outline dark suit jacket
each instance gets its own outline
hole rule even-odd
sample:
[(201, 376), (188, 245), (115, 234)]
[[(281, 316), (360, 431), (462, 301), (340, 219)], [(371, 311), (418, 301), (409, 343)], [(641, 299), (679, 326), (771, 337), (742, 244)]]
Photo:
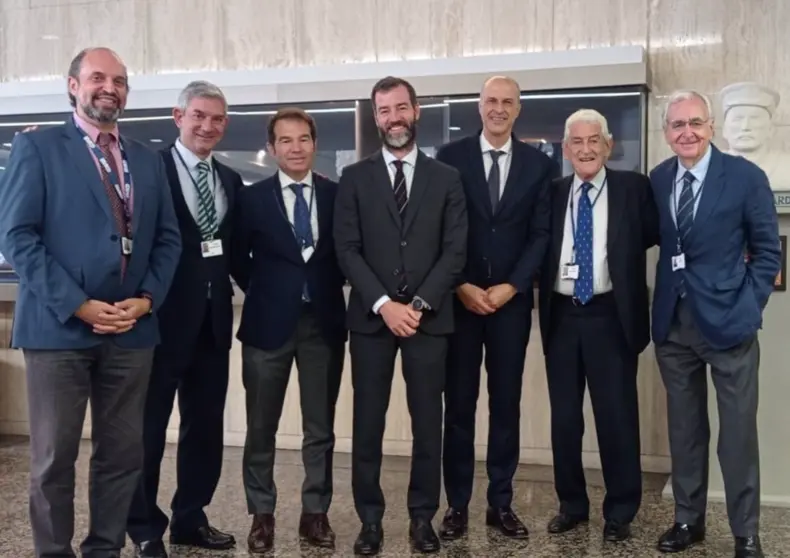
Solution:
[(162, 325), (162, 341), (158, 352), (191, 358), (195, 343), (198, 339), (208, 303), (211, 307), (214, 334), (217, 345), (222, 348), (231, 349), (233, 321), (232, 297), (233, 291), (230, 275), (231, 237), (235, 199), (243, 185), (240, 174), (214, 159), (213, 164), (228, 201), (228, 208), (215, 238), (222, 241), (223, 255), (205, 259), (201, 253), (202, 237), (198, 226), (185, 201), (171, 146), (161, 151), (180, 229), (183, 247), (174, 278), (171, 290), (160, 311), (160, 321)]
[[(618, 171), (606, 168), (606, 183), (608, 206), (607, 239), (607, 262), (617, 311), (629, 348), (636, 354), (641, 353), (650, 341), (649, 304), (646, 277), (646, 250), (658, 243), (658, 215), (649, 180), (646, 176), (630, 171)], [(551, 223), (551, 244), (546, 256), (540, 279), (539, 314), (543, 347), (545, 353), (553, 331), (551, 302), (559, 266), (568, 262), (560, 262), (570, 191), (573, 179), (572, 175), (554, 180), (551, 191), (552, 218)]]
[[(677, 231), (670, 203), (678, 165), (676, 156), (665, 160), (649, 174), (660, 216), (661, 248), (656, 277), (656, 290), (653, 303), (653, 338), (656, 343), (664, 342), (668, 334), (677, 297), (677, 279), (673, 274), (681, 273), (687, 293), (686, 297), (701, 333), (711, 347), (722, 350), (735, 346), (754, 335), (762, 324), (762, 312), (773, 290), (775, 279), (781, 268), (781, 254), (777, 216), (771, 189), (766, 175), (759, 167), (744, 158), (728, 155), (711, 145), (712, 153), (693, 224), (684, 244), (685, 269), (673, 273), (670, 258), (676, 254)], [(749, 263), (744, 260), (745, 251), (750, 255)]]
[(277, 174), (242, 190), (238, 197), (235, 217), (233, 259), (234, 278), (246, 294), (237, 338), (243, 343), (264, 350), (274, 350), (282, 346), (294, 332), (303, 307), (302, 296), (303, 286), (306, 281), (323, 335), (329, 343), (343, 343), (346, 338), (344, 319), (346, 304), (343, 290), (345, 279), (338, 266), (332, 234), (333, 228), (333, 211), (337, 190), (337, 183), (313, 173), (313, 181), (319, 232), (315, 251), (309, 260), (305, 263), (287, 215), (282, 194), (282, 187)]
[[(335, 211), (334, 232), (339, 264), (352, 287), (347, 316), (348, 327), (352, 332), (373, 333), (385, 326), (383, 319), (372, 311), (374, 304), (384, 295), (401, 302), (409, 302), (414, 295), (423, 298), (433, 309), (423, 313), (420, 329), (426, 333), (435, 335), (448, 334), (454, 330), (452, 291), (465, 262), (467, 230), (466, 203), (460, 178), (456, 170), (419, 152), (417, 157), (409, 200), (402, 219), (398, 212), (392, 184), (382, 153), (378, 152), (345, 168), (341, 177)], [(408, 296), (398, 297), (398, 291), (404, 273)]]
[(152, 295), (154, 313), (141, 318), (129, 332), (111, 337), (114, 342), (125, 348), (152, 348), (161, 341), (157, 315), (168, 293), (181, 250), (180, 234), (161, 157), (139, 142), (120, 136), (128, 158), (133, 185), (132, 233), (134, 244), (124, 280), (120, 279), (121, 261), (120, 242), (109, 199), (92, 156), (73, 120), (69, 119), (64, 125), (20, 134), (16, 136), (0, 189), (0, 250), (20, 278), (13, 332), (13, 346), (19, 348), (69, 350), (88, 348), (106, 342), (107, 336), (94, 334), (91, 327), (73, 315), (88, 298), (113, 303), (148, 292)]
[(458, 283), (468, 282), (483, 288), (509, 282), (520, 292), (529, 308), (533, 307), (533, 286), (549, 242), (550, 196), (549, 189), (551, 180), (559, 175), (559, 167), (545, 154), (513, 137), (511, 163), (505, 187), (495, 213), (491, 211), (479, 133), (444, 145), (437, 153), (437, 159), (458, 169), (461, 174), (468, 203), (468, 247), (467, 262)]

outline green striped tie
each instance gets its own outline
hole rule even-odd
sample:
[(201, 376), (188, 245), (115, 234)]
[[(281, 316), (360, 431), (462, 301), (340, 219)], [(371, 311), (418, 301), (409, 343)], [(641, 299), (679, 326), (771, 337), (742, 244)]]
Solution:
[(204, 161), (200, 161), (197, 166), (198, 172), (197, 184), (198, 200), (198, 208), (197, 223), (204, 239), (213, 238), (218, 229), (217, 214), (212, 193), (208, 182), (210, 167), (208, 163)]

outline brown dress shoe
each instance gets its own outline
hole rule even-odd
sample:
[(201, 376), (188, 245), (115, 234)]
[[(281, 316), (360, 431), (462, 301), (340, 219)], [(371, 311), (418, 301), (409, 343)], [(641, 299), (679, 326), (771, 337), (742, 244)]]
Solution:
[(329, 523), (327, 514), (302, 514), (299, 527), (299, 535), (301, 540), (313, 546), (325, 548), (334, 548), (335, 542), (335, 535)]
[(251, 553), (264, 553), (269, 551), (273, 548), (275, 523), (273, 514), (254, 514), (252, 525), (248, 537), (248, 548)]

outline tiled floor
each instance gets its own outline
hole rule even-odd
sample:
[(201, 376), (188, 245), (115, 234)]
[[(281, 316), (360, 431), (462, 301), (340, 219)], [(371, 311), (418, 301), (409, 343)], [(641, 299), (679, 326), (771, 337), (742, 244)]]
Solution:
[[(654, 548), (656, 537), (672, 522), (672, 503), (661, 499), (665, 476), (646, 475), (644, 504), (634, 525), (632, 539), (622, 544), (603, 544), (601, 537), (602, 521), (594, 515), (589, 526), (567, 535), (548, 536), (545, 525), (555, 512), (556, 504), (549, 467), (523, 467), (518, 471), (514, 507), (526, 522), (532, 533), (530, 540), (523, 543), (512, 542), (490, 532), (484, 525), (485, 497), (485, 474), (482, 466), (478, 472), (469, 535), (463, 540), (446, 546), (439, 557), (558, 557), (567, 558), (598, 557), (659, 557)], [(359, 527), (351, 496), (349, 455), (339, 454), (336, 460), (336, 490), (330, 519), (339, 539), (335, 553), (300, 548), (296, 532), (300, 508), (299, 493), (302, 477), (299, 452), (279, 452), (276, 474), (279, 497), (275, 557), (351, 557), (353, 542)], [(4, 438), (0, 443), (0, 558), (25, 558), (33, 556), (27, 514), (27, 490), (28, 476), (27, 441), (23, 438)], [(209, 510), (209, 518), (219, 528), (234, 533), (240, 544), (235, 552), (205, 552), (173, 547), (171, 557), (248, 556), (245, 542), (249, 526), (241, 480), (241, 449), (228, 447), (220, 486)], [(385, 460), (382, 480), (388, 507), (384, 522), (385, 540), (383, 556), (400, 558), (411, 554), (408, 547), (405, 496), (408, 483), (408, 459), (389, 458)], [(723, 504), (712, 504), (708, 516), (708, 541), (702, 546), (683, 554), (683, 558), (732, 556), (732, 543)], [(762, 537), (767, 557), (790, 557), (790, 510), (765, 508), (762, 520)], [(84, 535), (88, 518), (86, 486), (90, 446), (84, 443), (78, 465), (75, 547)], [(168, 503), (174, 484), (174, 447), (169, 447), (163, 464), (161, 502)], [(600, 474), (590, 473), (589, 477), (591, 501), (599, 507), (602, 497)], [(123, 557), (134, 556), (130, 545), (126, 547)]]

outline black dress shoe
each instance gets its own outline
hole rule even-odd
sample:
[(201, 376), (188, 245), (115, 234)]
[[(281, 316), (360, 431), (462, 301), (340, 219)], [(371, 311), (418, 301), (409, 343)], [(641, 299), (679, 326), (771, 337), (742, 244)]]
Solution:
[(452, 508), (448, 508), (442, 521), (439, 532), (439, 536), (442, 540), (449, 541), (456, 540), (462, 536), (467, 532), (468, 524), (468, 513), (467, 509), (459, 510)]
[(589, 518), (583, 517), (573, 516), (563, 512), (561, 512), (550, 521), (547, 528), (548, 532), (552, 534), (559, 534), (564, 533), (573, 529), (579, 525), (587, 522)]
[(164, 544), (162, 540), (155, 540), (153, 541), (145, 541), (135, 545), (136, 557), (139, 558), (168, 558), (168, 556)]
[(380, 524), (364, 524), (354, 544), (354, 551), (355, 555), (370, 556), (376, 555), (380, 552), (383, 541), (383, 530)]
[(603, 537), (605, 541), (612, 542), (619, 542), (627, 540), (630, 536), (631, 533), (629, 524), (615, 521), (606, 521), (603, 532)]
[(704, 525), (692, 525), (675, 523), (673, 527), (660, 536), (657, 547), (659, 551), (666, 553), (672, 553), (684, 551), (696, 544), (703, 542), (705, 538), (705, 529)]
[(755, 535), (754, 536), (744, 537), (735, 537), (735, 558), (765, 558), (761, 546), (759, 536)]
[(177, 545), (190, 546), (213, 550), (225, 550), (232, 549), (236, 543), (235, 539), (232, 535), (224, 533), (208, 525), (199, 527), (197, 530), (191, 532), (171, 534), (170, 539), (170, 544)]
[(413, 551), (421, 553), (434, 553), (440, 551), (440, 542), (432, 526), (431, 522), (423, 519), (413, 519), (410, 524), (409, 532), (409, 536)]
[(516, 515), (510, 507), (498, 508), (488, 507), (486, 515), (486, 524), (500, 531), (506, 537), (517, 539), (526, 539), (529, 535), (527, 528)]

